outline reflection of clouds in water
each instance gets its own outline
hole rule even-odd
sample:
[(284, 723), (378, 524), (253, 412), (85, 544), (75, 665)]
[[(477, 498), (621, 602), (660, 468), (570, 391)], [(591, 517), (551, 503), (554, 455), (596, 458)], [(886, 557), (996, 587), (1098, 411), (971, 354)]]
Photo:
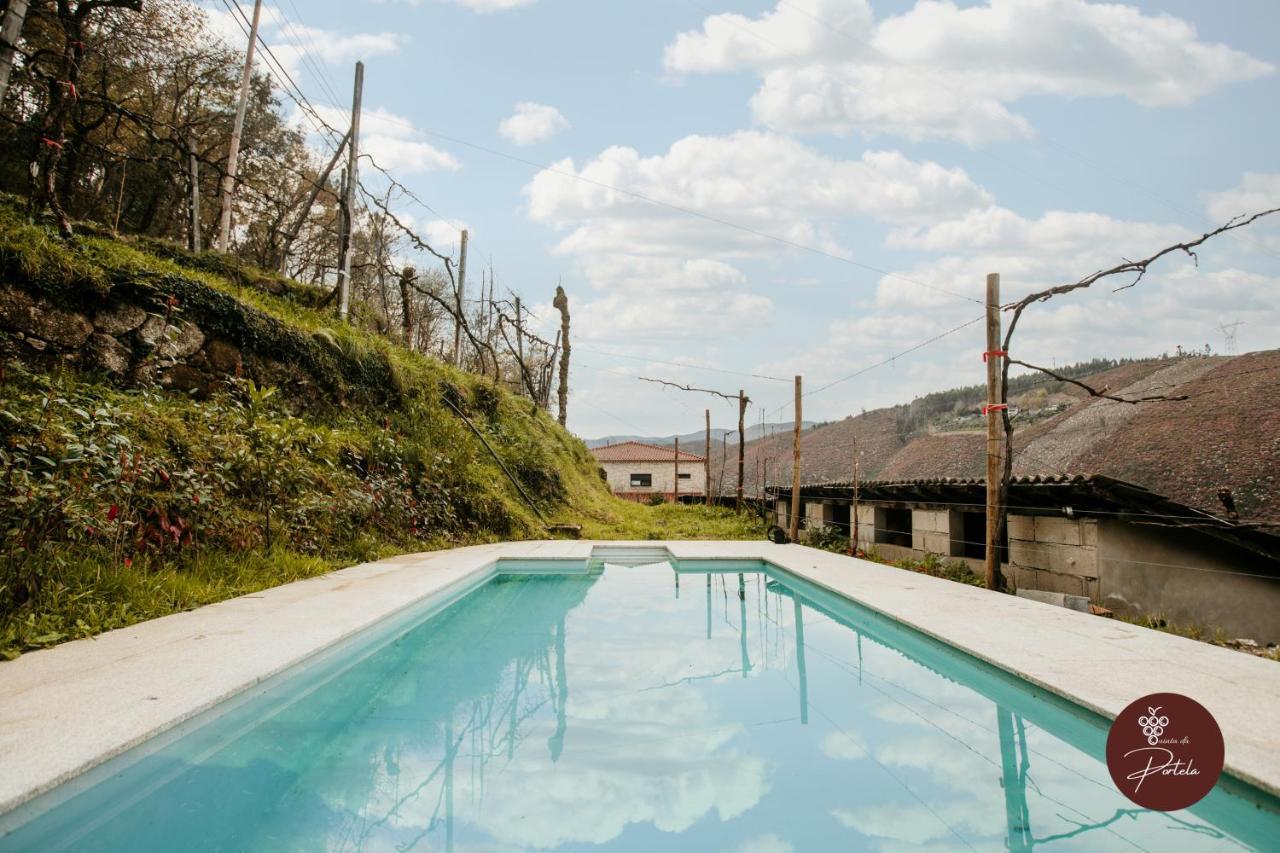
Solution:
[(745, 841), (733, 850), (733, 853), (794, 853), (795, 848), (793, 844), (774, 833), (770, 833)]
[[(765, 762), (730, 748), (733, 731), (721, 731), (710, 736), (694, 735), (678, 740), (651, 740), (656, 730), (646, 722), (634, 733), (626, 722), (612, 719), (599, 722), (571, 721), (571, 740), (557, 763), (544, 751), (526, 751), (519, 761), (485, 779), (484, 806), (469, 818), (501, 842), (536, 847), (551, 847), (570, 842), (602, 844), (620, 835), (627, 824), (650, 822), (664, 832), (682, 832), (713, 810), (725, 821), (755, 806), (768, 790)], [(530, 743), (540, 743), (554, 731), (554, 721), (540, 720), (529, 728)], [(461, 780), (458, 798), (480, 797), (467, 780)]]
[[(983, 821), (970, 805), (959, 801), (931, 808), (894, 804), (858, 807), (851, 809), (836, 809), (831, 812), (832, 816), (845, 827), (854, 830), (871, 839), (876, 839), (889, 843), (877, 849), (892, 849), (899, 844), (913, 847), (923, 845), (935, 846), (939, 848), (984, 849), (971, 839), (971, 834), (990, 835), (989, 821)], [(1003, 849), (1004, 826), (1001, 821), (996, 837), (1001, 840), (995, 842), (993, 849)]]
[[(470, 804), (459, 815), (500, 842), (528, 847), (552, 847), (567, 843), (605, 843), (619, 836), (629, 824), (650, 823), (663, 832), (682, 832), (713, 811), (724, 821), (753, 808), (769, 790), (765, 761), (734, 749), (732, 741), (746, 729), (741, 721), (721, 718), (698, 687), (685, 680), (731, 669), (740, 656), (737, 635), (724, 631), (710, 641), (676, 642), (671, 635), (653, 634), (652, 625), (630, 618), (637, 606), (628, 584), (598, 583), (588, 596), (590, 607), (574, 611), (567, 621), (567, 732), (564, 751), (555, 762), (543, 745), (555, 734), (556, 720), (543, 714), (523, 725), (515, 762), (491, 768), (482, 783), (460, 773), (455, 801)], [(645, 607), (688, 610), (692, 602), (658, 604), (648, 599)], [(591, 643), (572, 642), (582, 635), (591, 635)]]
[(831, 731), (824, 735), (819, 743), (819, 749), (826, 757), (836, 760), (854, 760), (862, 758), (868, 754), (860, 735), (855, 732)]

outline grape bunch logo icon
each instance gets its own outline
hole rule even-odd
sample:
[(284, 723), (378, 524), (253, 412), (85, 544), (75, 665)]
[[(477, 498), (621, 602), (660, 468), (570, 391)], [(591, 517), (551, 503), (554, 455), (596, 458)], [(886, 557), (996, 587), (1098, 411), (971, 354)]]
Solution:
[(1138, 722), (1142, 729), (1143, 734), (1147, 739), (1148, 744), (1153, 746), (1159, 743), (1159, 739), (1169, 725), (1169, 716), (1159, 716), (1160, 707), (1152, 707), (1148, 706), (1149, 715), (1140, 716)]
[(1106, 760), (1113, 782), (1128, 799), (1145, 808), (1163, 811), (1174, 811), (1188, 807), (1206, 796), (1217, 782), (1224, 768), (1225, 746), (1220, 728), (1205, 706), (1184, 695), (1167, 692), (1150, 694), (1130, 703), (1114, 720), (1106, 744)]

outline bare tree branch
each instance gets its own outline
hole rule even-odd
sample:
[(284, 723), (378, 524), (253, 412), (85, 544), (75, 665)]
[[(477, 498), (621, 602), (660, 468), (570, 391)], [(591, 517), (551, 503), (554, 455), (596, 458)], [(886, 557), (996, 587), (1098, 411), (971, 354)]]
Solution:
[[(683, 385), (665, 380), (642, 377), (636, 377), (643, 381), (655, 383), (685, 391), (705, 393), (717, 396), (729, 401), (738, 402), (740, 398), (738, 394), (727, 394), (715, 390), (692, 387), (687, 385)], [(751, 398), (741, 398), (749, 403)]]
[(1086, 391), (1090, 396), (1122, 403), (1135, 404), (1151, 402), (1172, 401), (1180, 401), (1190, 399), (1190, 395), (1154, 395), (1135, 398), (1123, 398), (1107, 393), (1108, 388), (1097, 389), (1079, 380), (1061, 375), (1049, 369), (1011, 358), (1006, 362), (1028, 368), (1043, 373), (1056, 380), (1074, 385)]

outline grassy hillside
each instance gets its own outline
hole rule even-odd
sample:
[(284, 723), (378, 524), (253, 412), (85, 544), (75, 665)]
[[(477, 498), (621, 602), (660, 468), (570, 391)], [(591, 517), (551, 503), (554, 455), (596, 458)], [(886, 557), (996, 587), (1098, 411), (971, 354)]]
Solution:
[[(87, 235), (68, 245), (44, 227), (25, 224), (10, 206), (0, 206), (0, 532), (0, 655), (7, 656), (382, 556), (499, 539), (546, 538), (545, 527), (465, 420), (473, 424), (547, 520), (583, 525), (585, 536), (599, 538), (739, 538), (760, 535), (756, 523), (726, 511), (687, 507), (644, 507), (617, 500), (607, 491), (585, 446), (540, 409), (485, 380), (400, 348), (378, 333), (339, 323), (317, 308), (318, 292), (212, 254), (193, 256), (172, 246)], [(238, 360), (217, 382), (169, 356), (182, 348), (173, 331), (197, 326)], [(119, 301), (147, 306), (169, 335), (148, 349), (137, 343), (141, 330), (109, 338), (97, 318)], [(104, 370), (88, 354), (120, 343), (134, 347), (127, 369)], [(192, 357), (211, 372), (209, 346)], [(75, 330), (90, 323), (98, 330), (85, 341)]]

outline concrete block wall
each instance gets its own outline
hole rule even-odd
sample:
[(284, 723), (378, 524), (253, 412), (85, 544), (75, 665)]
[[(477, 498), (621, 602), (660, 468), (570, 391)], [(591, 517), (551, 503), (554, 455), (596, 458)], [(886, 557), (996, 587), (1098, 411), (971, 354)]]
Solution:
[(833, 521), (833, 513), (834, 507), (830, 504), (819, 501), (804, 501), (804, 517), (806, 529), (817, 529)]
[(947, 556), (951, 554), (951, 541), (953, 537), (953, 524), (959, 524), (958, 513), (947, 510), (923, 509), (912, 509), (912, 548), (917, 551)]
[(1011, 515), (1008, 522), (1009, 564), (1016, 587), (1085, 596), (1096, 602), (1100, 601), (1097, 521), (1089, 519), (1040, 516), (1036, 517)]

